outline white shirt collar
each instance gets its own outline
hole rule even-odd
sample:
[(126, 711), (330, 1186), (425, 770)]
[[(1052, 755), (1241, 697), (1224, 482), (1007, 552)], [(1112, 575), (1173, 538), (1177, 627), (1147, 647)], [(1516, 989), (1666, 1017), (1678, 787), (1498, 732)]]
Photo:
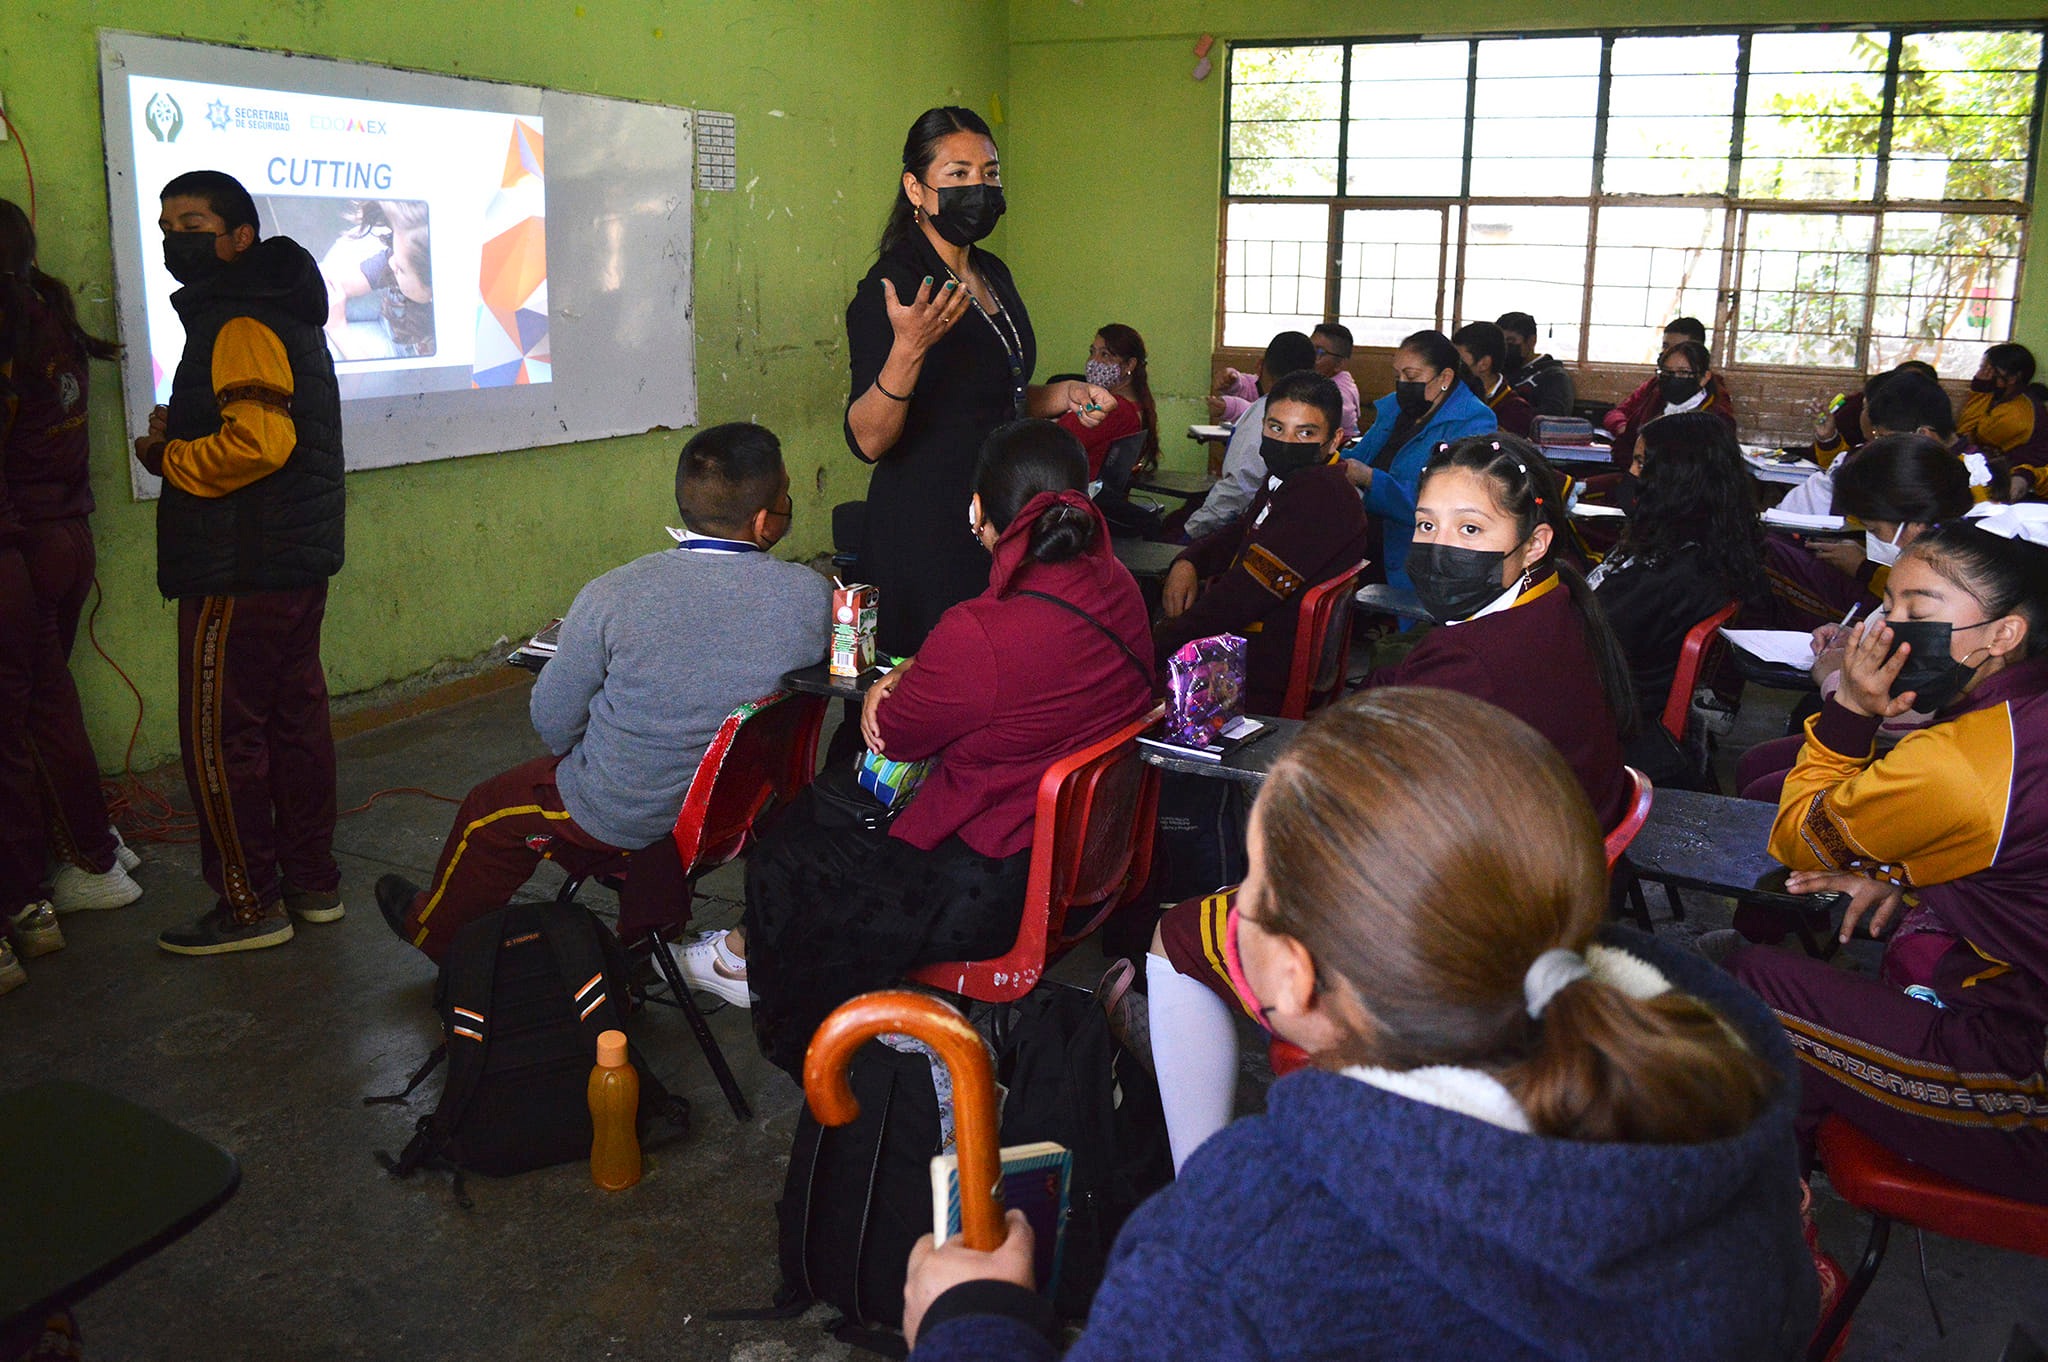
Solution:
[(665, 530), (676, 542), (679, 547), (688, 547), (694, 552), (737, 554), (758, 551), (758, 546), (751, 545), (739, 546), (733, 541), (724, 537), (701, 535), (684, 528), (669, 526)]
[(1523, 580), (1518, 578), (1515, 584), (1504, 591), (1489, 604), (1463, 620), (1446, 621), (1446, 625), (1454, 625), (1510, 609), (1523, 590)]

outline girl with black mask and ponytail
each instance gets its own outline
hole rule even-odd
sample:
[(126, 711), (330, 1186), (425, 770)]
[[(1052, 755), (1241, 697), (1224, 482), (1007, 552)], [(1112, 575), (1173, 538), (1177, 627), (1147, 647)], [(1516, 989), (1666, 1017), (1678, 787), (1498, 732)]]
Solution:
[(914, 122), (904, 144), (899, 182), (876, 258), (845, 311), (851, 378), (845, 422), (846, 443), (856, 456), (873, 466), (857, 575), (879, 588), (878, 646), (887, 656), (913, 655), (945, 609), (982, 591), (987, 581), (990, 555), (960, 529), (960, 509), (969, 499), (977, 449), (993, 429), (1022, 417), (1057, 418), (1072, 411), (1097, 419), (1119, 403), (1106, 388), (1077, 380), (1034, 386), (1035, 338), (1025, 306), (1003, 260), (979, 246), (1007, 210), (997, 150), (987, 123), (970, 109), (948, 106), (928, 110)]
[[(2044, 1018), (2048, 1018), (2048, 505), (1982, 506), (1915, 539), (1888, 576), (1885, 613), (1855, 628), (1844, 655), (1841, 685), (1806, 726), (1803, 745), (1782, 789), (1768, 851), (1792, 869), (1791, 891), (1849, 893), (1839, 938), (1846, 943), (1860, 923), (1888, 940), (1876, 979), (1759, 946), (1726, 955), (1727, 968), (1775, 1009), (1801, 1060), (1803, 1096), (1797, 1134), (1810, 1164), (1814, 1129), (1825, 1114), (1836, 1112), (1888, 1149), (1970, 1186), (2030, 1202), (2048, 1202), (2048, 1059), (2044, 1055)], [(1912, 710), (1933, 714), (1933, 721), (1879, 754), (1879, 726)]]

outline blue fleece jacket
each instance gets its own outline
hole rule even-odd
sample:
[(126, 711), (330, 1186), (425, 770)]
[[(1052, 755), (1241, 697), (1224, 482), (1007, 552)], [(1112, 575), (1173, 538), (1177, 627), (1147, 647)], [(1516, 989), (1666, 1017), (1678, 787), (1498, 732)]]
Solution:
[[(1274, 1084), (1266, 1115), (1238, 1121), (1200, 1148), (1177, 1182), (1142, 1206), (1121, 1232), (1087, 1326), (1068, 1359), (1489, 1359), (1649, 1359), (1740, 1362), (1796, 1356), (1816, 1323), (1817, 1287), (1798, 1221), (1799, 1192), (1792, 1122), (1800, 1085), (1788, 1044), (1766, 1007), (1703, 958), (1671, 950), (1625, 929), (1609, 928), (1603, 939), (1655, 964), (1675, 986), (1711, 1003), (1783, 1077), (1775, 1099), (1749, 1129), (1731, 1138), (1698, 1145), (1588, 1143), (1518, 1133), (1321, 1070), (1306, 1069)], [(916, 1362), (1043, 1362), (1057, 1351), (1030, 1323), (1027, 1293), (973, 1282), (935, 1301), (914, 1355)], [(1000, 1291), (1024, 1297), (1005, 1310)]]
[[(1405, 589), (1413, 586), (1404, 568), (1413, 534), (1415, 506), (1422, 467), (1438, 445), (1473, 435), (1493, 433), (1499, 427), (1494, 412), (1462, 382), (1454, 384), (1442, 404), (1395, 452), (1390, 465), (1377, 472), (1363, 495), (1367, 511), (1380, 521), (1388, 584)], [(1344, 451), (1343, 457), (1371, 464), (1385, 464), (1381, 456), (1400, 412), (1391, 393), (1372, 404), (1376, 419), (1360, 440)]]

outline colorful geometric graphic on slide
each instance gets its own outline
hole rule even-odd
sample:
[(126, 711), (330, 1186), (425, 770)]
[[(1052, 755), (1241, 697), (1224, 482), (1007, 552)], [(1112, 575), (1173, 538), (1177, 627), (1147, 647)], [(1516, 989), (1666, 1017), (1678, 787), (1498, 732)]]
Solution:
[(550, 382), (551, 366), (547, 318), (543, 139), (539, 131), (514, 118), (501, 186), (486, 212), (472, 386), (479, 388)]

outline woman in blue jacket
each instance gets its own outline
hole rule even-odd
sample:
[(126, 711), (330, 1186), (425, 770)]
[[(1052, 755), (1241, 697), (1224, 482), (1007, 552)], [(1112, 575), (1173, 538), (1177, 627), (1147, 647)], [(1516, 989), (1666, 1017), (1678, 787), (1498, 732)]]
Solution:
[(1344, 452), (1344, 472), (1362, 491), (1373, 529), (1372, 558), (1384, 563), (1388, 584), (1403, 588), (1412, 586), (1404, 568), (1413, 532), (1415, 502), (1422, 467), (1433, 450), (1464, 437), (1497, 431), (1496, 415), (1466, 381), (1461, 358), (1449, 339), (1441, 332), (1426, 329), (1406, 336), (1393, 359), (1394, 391), (1374, 402), (1375, 421), (1362, 437)]
[[(1573, 1358), (1761, 1359), (1794, 1356), (1814, 1329), (1818, 1289), (1801, 1233), (1793, 1118), (1799, 1086), (1788, 1042), (1766, 1007), (1703, 959), (1618, 927), (1601, 928), (1608, 895), (1599, 826), (1569, 767), (1534, 729), (1476, 697), (1396, 686), (1355, 695), (1316, 718), (1280, 758), (1251, 814), (1249, 870), (1224, 954), (1250, 1007), (1316, 1062), (1274, 1084), (1265, 1115), (1240, 1120), (1198, 1149), (1176, 1181), (1128, 1220), (1071, 1359), (1489, 1358), (1495, 1362)], [(1008, 1241), (993, 1254), (921, 1242), (910, 1258), (905, 1315), (917, 1362), (1055, 1358), (1031, 1280), (1030, 1227), (1013, 1212)]]

